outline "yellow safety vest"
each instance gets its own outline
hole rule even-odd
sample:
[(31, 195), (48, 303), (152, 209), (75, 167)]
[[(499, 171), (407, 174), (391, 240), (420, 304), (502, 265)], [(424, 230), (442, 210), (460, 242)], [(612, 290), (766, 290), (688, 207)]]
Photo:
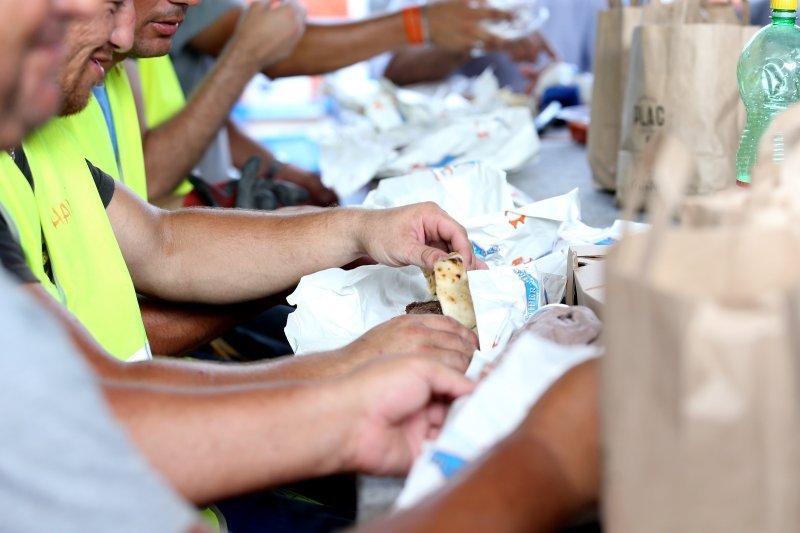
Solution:
[(114, 121), (120, 160), (117, 162), (112, 142), (101, 106), (93, 95), (90, 100), (89, 105), (80, 113), (60, 119), (77, 139), (87, 159), (116, 179), (124, 183), (147, 202), (147, 184), (141, 132), (135, 101), (127, 74), (121, 63), (110, 69), (105, 79), (105, 85)]
[(3, 151), (0, 155), (0, 213), (6, 222), (12, 235), (24, 253), (29, 268), (49, 294), (62, 304), (67, 305), (65, 296), (58, 286), (51, 281), (44, 268), (42, 230), (39, 218), (37, 205), (32, 188), (11, 157)]
[[(151, 58), (142, 58), (137, 60), (140, 80), (145, 109), (145, 119), (148, 128), (155, 128), (179, 113), (186, 105), (186, 99), (169, 55)], [(174, 192), (178, 195), (186, 195), (192, 191), (194, 186), (186, 179)]]
[[(47, 289), (51, 282), (44, 272), (40, 240), (36, 241), (36, 234), (44, 236), (55, 282), (62, 301), (104, 348), (120, 360), (131, 361), (150, 359), (151, 355), (133, 283), (84, 156), (75, 139), (60, 120), (55, 120), (30, 135), (23, 145), (34, 178), (33, 204), (24, 189), (30, 190), (30, 185), (9, 156), (2, 155), (2, 191), (7, 192), (13, 187), (17, 199), (23, 200), (15, 204), (4, 194), (2, 202), (14, 218), (21, 237), (29, 266)], [(34, 208), (38, 215), (38, 229), (31, 214)]]

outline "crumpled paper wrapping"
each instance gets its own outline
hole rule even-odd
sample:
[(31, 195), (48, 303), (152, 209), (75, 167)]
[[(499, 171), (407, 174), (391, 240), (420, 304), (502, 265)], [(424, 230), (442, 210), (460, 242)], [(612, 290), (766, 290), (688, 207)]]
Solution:
[(381, 180), (376, 189), (370, 192), (364, 202), (362, 207), (373, 208), (385, 208), (405, 206), (425, 201), (435, 202), (451, 216), (462, 224), (476, 216), (513, 209), (515, 205), (513, 189), (507, 182), (505, 172), (484, 163), (471, 162), (434, 169), (421, 170), (405, 176)]
[(493, 34), (504, 39), (512, 40), (526, 37), (539, 30), (549, 17), (549, 11), (540, 0), (490, 0), (486, 3), (492, 7), (504, 10), (513, 13), (513, 18), (509, 21), (488, 21), (483, 23), (484, 27)]
[(442, 485), (464, 467), (509, 434), (522, 422), (529, 410), (548, 388), (571, 368), (600, 354), (600, 348), (593, 346), (564, 346), (553, 343), (531, 333), (524, 333), (511, 345), (498, 365), (479, 385), (473, 394), (456, 402), (452, 408), (441, 433), (435, 441), (426, 444), (421, 455), (417, 458), (395, 505), (400, 509), (413, 506)]
[(323, 183), (342, 197), (348, 197), (375, 178), (403, 175), (423, 168), (434, 168), (476, 160), (507, 171), (518, 169), (538, 154), (540, 144), (529, 109), (525, 107), (506, 107), (495, 76), (488, 69), (481, 76), (467, 83), (466, 96), (452, 90), (450, 84), (439, 84), (440, 90), (427, 91), (396, 87), (387, 81), (373, 82), (360, 90), (348, 90), (331, 82), (329, 89), (348, 112), (343, 114), (346, 120), (330, 134), (321, 139), (321, 173)]

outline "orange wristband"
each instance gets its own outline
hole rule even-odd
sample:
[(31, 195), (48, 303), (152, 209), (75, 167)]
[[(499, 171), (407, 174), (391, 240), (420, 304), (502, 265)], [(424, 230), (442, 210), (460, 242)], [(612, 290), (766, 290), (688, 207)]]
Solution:
[(423, 44), (425, 41), (425, 33), (422, 21), (422, 15), (420, 6), (416, 6), (403, 9), (402, 11), (404, 28), (407, 40), (409, 44)]

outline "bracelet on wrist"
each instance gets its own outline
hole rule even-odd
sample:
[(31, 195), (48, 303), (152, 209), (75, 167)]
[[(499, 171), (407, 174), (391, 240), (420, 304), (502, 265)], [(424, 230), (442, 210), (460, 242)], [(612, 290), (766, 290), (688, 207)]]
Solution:
[(422, 44), (426, 42), (425, 28), (423, 21), (422, 9), (419, 5), (402, 9), (403, 22), (406, 38), (408, 43), (414, 45)]

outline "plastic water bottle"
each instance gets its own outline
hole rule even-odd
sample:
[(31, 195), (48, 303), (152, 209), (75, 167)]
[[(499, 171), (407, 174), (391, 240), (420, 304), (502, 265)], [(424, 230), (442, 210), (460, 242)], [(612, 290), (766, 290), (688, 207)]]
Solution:
[[(798, 0), (770, 0), (772, 23), (759, 31), (745, 47), (738, 62), (737, 73), (739, 90), (747, 112), (747, 119), (737, 154), (737, 184), (745, 186), (751, 182), (751, 170), (756, 161), (760, 139), (775, 115), (800, 100), (800, 29), (796, 25)], [(773, 156), (777, 161), (783, 158), (782, 146), (775, 146)], [(778, 138), (776, 144), (782, 144)]]

